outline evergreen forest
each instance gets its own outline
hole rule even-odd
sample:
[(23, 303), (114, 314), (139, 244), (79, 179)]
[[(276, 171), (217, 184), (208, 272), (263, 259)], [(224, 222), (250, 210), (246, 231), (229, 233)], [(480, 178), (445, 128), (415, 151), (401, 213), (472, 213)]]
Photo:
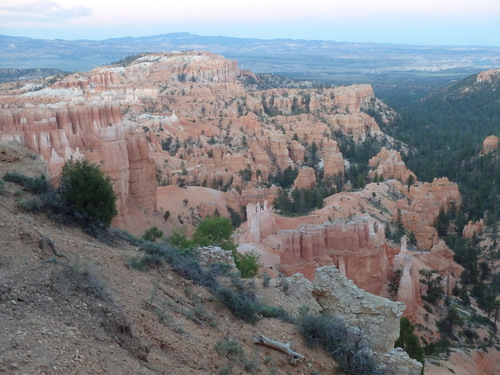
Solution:
[[(409, 153), (401, 153), (407, 166), (416, 174), (421, 181), (431, 181), (435, 178), (445, 176), (458, 184), (463, 200), (460, 208), (440, 212), (435, 225), (439, 235), (453, 251), (455, 260), (465, 268), (461, 276), (462, 288), (453, 290), (453, 295), (459, 298), (463, 306), (470, 306), (469, 294), (474, 297), (479, 307), (495, 322), (498, 318), (500, 304), (497, 299), (500, 294), (500, 273), (496, 273), (494, 264), (500, 259), (500, 251), (498, 247), (498, 223), (500, 219), (500, 150), (487, 153), (483, 153), (483, 140), (492, 134), (500, 138), (500, 74), (498, 73), (489, 80), (479, 79), (477, 74), (421, 97), (412, 94), (382, 98), (401, 115), (396, 122), (389, 126), (380, 125), (384, 131), (410, 146)], [(481, 219), (487, 224), (486, 233), (467, 239), (462, 237), (462, 230), (469, 220), (476, 221)], [(426, 354), (441, 350), (449, 345), (444, 333), (440, 349), (428, 348)], [(440, 327), (445, 334), (447, 326), (443, 323)], [(453, 315), (453, 308), (449, 307), (449, 316)], [(487, 237), (489, 242), (480, 242)], [(443, 321), (453, 321), (449, 317)]]

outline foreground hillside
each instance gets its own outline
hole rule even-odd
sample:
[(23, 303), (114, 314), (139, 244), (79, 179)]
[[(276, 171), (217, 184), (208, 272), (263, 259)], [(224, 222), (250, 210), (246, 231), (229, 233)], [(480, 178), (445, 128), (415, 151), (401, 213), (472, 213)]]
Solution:
[[(245, 360), (252, 373), (297, 374), (318, 371), (322, 373), (334, 373), (335, 363), (320, 350), (308, 349), (294, 326), (275, 319), (262, 319), (254, 325), (236, 319), (227, 309), (222, 307), (206, 289), (181, 277), (167, 265), (146, 272), (133, 269), (129, 264), (142, 253), (118, 235), (113, 245), (107, 245), (85, 234), (78, 228), (61, 225), (48, 220), (44, 214), (32, 215), (20, 209), (18, 202), (30, 199), (29, 193), (23, 193), (18, 185), (6, 183), (0, 196), (0, 325), (2, 333), (0, 372), (11, 374), (164, 374), (214, 374), (232, 362), (223, 355), (218, 355), (214, 345), (234, 340), (242, 345)], [(250, 338), (256, 334), (262, 334), (284, 342), (290, 341), (296, 351), (304, 355), (308, 360), (296, 367), (289, 365), (285, 354), (254, 345)], [(6, 163), (4, 158), (0, 167), (2, 175), (12, 168), (23, 174), (36, 176), (43, 171), (43, 163), (36, 164), (24, 151), (19, 151), (13, 158), (18, 160)], [(286, 309), (297, 309), (289, 303), (283, 292), (273, 287), (263, 290), (261, 281), (255, 281), (255, 289), (268, 300), (275, 300)], [(59, 258), (48, 247), (40, 248), (40, 241), (46, 237), (52, 240)]]

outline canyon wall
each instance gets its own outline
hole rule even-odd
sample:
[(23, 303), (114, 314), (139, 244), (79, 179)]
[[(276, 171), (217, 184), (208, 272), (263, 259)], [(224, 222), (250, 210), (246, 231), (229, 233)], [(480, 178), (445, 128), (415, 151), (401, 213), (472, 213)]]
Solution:
[[(424, 183), (411, 187), (407, 193), (406, 199), (400, 199), (397, 203), (402, 222), (407, 231), (414, 234), (416, 239), (418, 248), (430, 250), (438, 241), (438, 235), (434, 225), (441, 209), (446, 212), (450, 209), (457, 209), (460, 205), (462, 200), (457, 184), (449, 181), (446, 177), (434, 179), (432, 183)], [(397, 221), (397, 215), (393, 218)]]
[(316, 268), (323, 265), (334, 265), (340, 270), (341, 274), (353, 280), (360, 287), (372, 293), (379, 293), (386, 281), (388, 268), (387, 247), (384, 234), (383, 226), (377, 226), (376, 221), (369, 217), (357, 217), (349, 222), (340, 221), (326, 222), (322, 225), (303, 225), (294, 230), (285, 230), (280, 232), (281, 244), (281, 253), (280, 268), (286, 275), (298, 272), (302, 273), (308, 278), (312, 279)]
[(48, 164), (50, 177), (56, 180), (65, 162), (71, 159), (87, 158), (92, 162), (98, 164), (103, 171), (111, 177), (118, 199), (117, 203), (121, 217), (128, 215), (128, 206), (136, 206), (148, 211), (154, 210), (156, 203), (155, 167), (148, 155), (148, 145), (143, 133), (124, 121), (118, 107), (106, 105), (59, 105), (42, 105), (20, 109), (14, 108), (0, 109), (0, 140), (15, 142), (40, 155)]

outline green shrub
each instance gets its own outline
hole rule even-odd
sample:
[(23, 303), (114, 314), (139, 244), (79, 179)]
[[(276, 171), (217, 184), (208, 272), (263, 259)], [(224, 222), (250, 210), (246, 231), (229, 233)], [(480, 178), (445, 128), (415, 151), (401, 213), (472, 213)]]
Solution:
[(262, 266), (260, 262), (260, 255), (252, 251), (247, 252), (243, 253), (240, 253), (235, 250), (233, 252), (233, 256), (236, 266), (240, 272), (242, 278), (250, 278), (256, 276), (258, 272), (260, 267)]
[(198, 246), (218, 246), (226, 250), (233, 250), (237, 248), (232, 239), (233, 229), (231, 220), (228, 218), (217, 216), (212, 217), (208, 216), (199, 223), (193, 235), (193, 241)]
[(231, 359), (235, 359), (239, 357), (243, 356), (244, 353), (242, 345), (238, 342), (233, 340), (223, 340), (225, 341), (220, 341), (215, 344), (215, 349), (220, 356), (225, 357)]
[(160, 238), (163, 236), (163, 232), (160, 230), (155, 226), (153, 226), (145, 232), (145, 234), (141, 237), (145, 240), (153, 242), (157, 240), (156, 239)]
[(72, 205), (76, 211), (79, 211), (87, 214), (94, 220), (106, 227), (109, 227), (111, 221), (117, 213), (116, 200), (116, 196), (113, 190), (113, 185), (111, 179), (102, 172), (97, 165), (92, 164), (86, 160), (81, 161), (70, 161), (65, 164), (62, 171), (61, 180), (61, 198)]
[(407, 317), (402, 317), (400, 320), (400, 336), (396, 342), (394, 347), (400, 347), (404, 349), (408, 354), (412, 358), (418, 361), (424, 365), (425, 362), (424, 357), (424, 349), (421, 347), (419, 339), (414, 333), (414, 326)]
[(170, 236), (166, 238), (165, 242), (173, 246), (178, 248), (180, 250), (187, 250), (193, 248), (194, 248), (194, 244), (192, 240), (188, 239), (184, 231), (178, 229), (174, 229), (176, 230), (173, 230)]
[(257, 305), (251, 297), (243, 291), (234, 292), (230, 289), (225, 287), (219, 287), (216, 291), (216, 295), (219, 300), (223, 305), (227, 307), (239, 318), (249, 323), (254, 324), (259, 320)]
[(199, 264), (198, 259), (198, 255), (196, 252), (182, 251), (168, 244), (162, 243), (145, 242), (138, 248), (146, 253), (145, 260), (152, 266), (159, 265), (165, 261), (181, 276), (186, 279), (191, 280), (195, 283), (206, 287), (212, 291), (214, 291), (218, 285), (216, 278), (213, 273), (213, 270), (206, 269)]
[(379, 375), (387, 373), (386, 369), (376, 361), (363, 344), (363, 340), (362, 331), (348, 326), (342, 318), (326, 314), (314, 315), (303, 309), (299, 318), (298, 325), (299, 331), (306, 340), (306, 344), (312, 347), (321, 347), (333, 358), (339, 363), (339, 369), (347, 374), (358, 375)]
[(44, 175), (36, 178), (32, 178), (15, 172), (9, 172), (4, 175), (3, 180), (8, 182), (12, 182), (22, 186), (25, 190), (35, 194), (39, 194), (47, 192), (50, 190), (51, 186), (49, 182)]

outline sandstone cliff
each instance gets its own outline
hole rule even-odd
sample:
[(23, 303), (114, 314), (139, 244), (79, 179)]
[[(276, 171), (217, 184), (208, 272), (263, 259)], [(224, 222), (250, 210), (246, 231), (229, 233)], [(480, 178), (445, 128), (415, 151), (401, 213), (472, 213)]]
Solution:
[(369, 160), (369, 165), (372, 169), (369, 173), (370, 179), (373, 179), (376, 173), (379, 178), (390, 179), (394, 178), (406, 183), (411, 175), (416, 183), (416, 177), (414, 173), (407, 169), (405, 164), (402, 160), (400, 153), (394, 150), (388, 150), (384, 146), (380, 152)]
[(398, 201), (398, 208), (401, 215), (401, 219), (406, 230), (414, 234), (417, 241), (417, 246), (421, 249), (430, 249), (437, 243), (438, 239), (437, 230), (433, 227), (441, 209), (446, 212), (450, 209), (460, 207), (461, 201), (461, 196), (457, 184), (451, 182), (446, 178), (439, 178), (430, 183), (425, 183), (412, 187), (407, 194), (407, 199), (402, 199)]
[(301, 226), (294, 230), (280, 231), (281, 243), (281, 264), (280, 269), (287, 274), (298, 272), (305, 274), (307, 278), (312, 278), (317, 267), (322, 265), (333, 264), (340, 270), (341, 274), (355, 281), (357, 285), (372, 293), (379, 293), (385, 282), (388, 267), (385, 240), (382, 226), (375, 232), (375, 221), (368, 217), (358, 217), (349, 222), (340, 221), (328, 222), (322, 225), (313, 225)]
[[(314, 89), (281, 89), (259, 90), (245, 85), (256, 78), (253, 73), (239, 69), (237, 63), (209, 53), (185, 52), (144, 54), (116, 64), (70, 75), (37, 91), (26, 86), (21, 96), (18, 90), (2, 97), (0, 112), (1, 140), (15, 141), (40, 154), (49, 166), (50, 176), (55, 179), (65, 161), (71, 158), (86, 157), (99, 164), (112, 177), (119, 200), (120, 215), (115, 224), (126, 225), (132, 211), (152, 214), (157, 206), (155, 193), (156, 185), (199, 185), (222, 190), (237, 188), (242, 193), (271, 185), (275, 178), (289, 166), (298, 169), (305, 165), (313, 149), (317, 149), (315, 169), (322, 170), (325, 176), (342, 176), (344, 172), (344, 159), (334, 135), (341, 134), (359, 143), (369, 137), (384, 137), (375, 121), (362, 111), (376, 101), (370, 85)], [(245, 203), (257, 203), (257, 199), (230, 199), (237, 212)], [(311, 186), (309, 175), (300, 174), (297, 186)], [(249, 167), (249, 174), (242, 174)]]
[[(401, 280), (394, 298), (406, 304), (405, 315), (414, 318), (422, 304), (419, 271), (423, 269), (435, 269), (444, 277), (448, 277), (452, 269), (454, 275), (449, 285), (454, 285), (463, 269), (453, 261), (453, 254), (443, 241), (439, 241), (433, 226), (440, 210), (459, 205), (461, 201), (457, 186), (445, 179), (438, 179), (431, 183), (416, 183), (408, 190), (407, 185), (395, 180), (367, 185), (365, 189), (351, 193), (343, 192), (325, 199), (325, 207), (306, 216), (298, 218), (285, 218), (266, 211), (265, 220), (268, 230), (260, 238), (252, 237), (252, 243), (264, 254), (280, 254), (279, 268), (286, 276), (298, 272), (313, 280), (316, 268), (327, 265), (335, 265), (339, 270), (340, 274), (349, 278), (359, 287), (369, 292), (385, 296), (395, 272), (401, 272)], [(385, 235), (395, 231), (398, 209), (401, 214), (401, 221), (408, 233), (414, 233), (418, 247), (407, 248), (406, 237), (401, 240), (401, 245), (395, 244)], [(259, 214), (253, 218), (252, 226), (258, 227)], [(241, 233), (250, 232), (250, 226), (242, 226)], [(366, 215), (360, 216), (360, 211)]]
[(493, 135), (486, 137), (483, 142), (482, 154), (486, 154), (492, 152), (498, 149), (499, 141), (498, 137), (494, 135)]

